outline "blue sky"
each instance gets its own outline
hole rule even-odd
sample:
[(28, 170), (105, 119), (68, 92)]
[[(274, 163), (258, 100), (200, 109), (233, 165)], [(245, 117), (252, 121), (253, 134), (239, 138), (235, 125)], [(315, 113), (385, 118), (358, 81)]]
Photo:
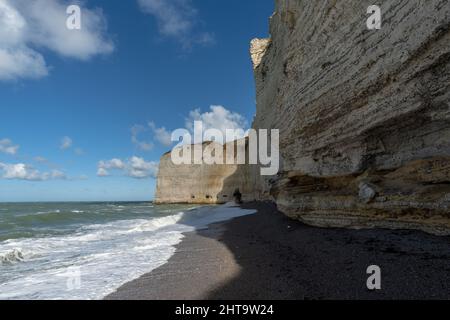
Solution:
[[(255, 94), (251, 62), (248, 53), (250, 40), (255, 37), (266, 37), (268, 32), (268, 19), (273, 10), (273, 0), (167, 0), (93, 1), (37, 0), (36, 7), (26, 6), (24, 0), (0, 0), (0, 29), (9, 31), (0, 33), (0, 106), (2, 113), (0, 120), (0, 201), (113, 201), (151, 200), (154, 194), (155, 184), (154, 174), (161, 154), (169, 150), (166, 134), (175, 129), (186, 127), (191, 119), (212, 119), (211, 124), (232, 121), (241, 126), (250, 124), (255, 111)], [(65, 26), (66, 15), (65, 8), (74, 2), (81, 6), (82, 28), (76, 38)]]

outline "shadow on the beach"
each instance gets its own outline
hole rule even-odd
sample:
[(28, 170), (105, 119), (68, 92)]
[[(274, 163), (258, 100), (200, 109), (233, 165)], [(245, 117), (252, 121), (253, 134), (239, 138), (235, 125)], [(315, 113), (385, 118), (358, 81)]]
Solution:
[[(312, 227), (290, 219), (277, 210), (276, 204), (270, 202), (247, 202), (241, 208), (258, 210), (256, 214), (237, 218), (225, 223), (225, 227), (219, 236), (215, 233), (200, 231), (196, 233), (203, 237), (213, 238), (222, 243), (232, 254), (235, 261), (240, 267), (240, 271), (235, 277), (209, 292), (204, 299), (263, 299), (388, 299), (450, 299), (450, 237), (441, 237), (414, 230), (398, 230), (376, 229), (354, 230), (335, 228), (322, 228)], [(242, 178), (256, 176), (247, 171), (258, 170), (258, 167), (246, 165), (241, 167), (224, 181), (223, 190), (218, 197), (231, 199), (229, 193), (239, 187), (246, 200), (260, 196), (264, 190), (257, 190), (255, 186), (260, 185), (260, 181), (248, 181)], [(382, 290), (370, 291), (367, 287), (367, 268), (374, 264), (381, 268)]]
[[(217, 240), (224, 244), (232, 253), (241, 270), (239, 274), (231, 280), (210, 292), (205, 298), (214, 300), (233, 299), (396, 299), (450, 299), (450, 237), (440, 237), (413, 230), (393, 230), (375, 229), (367, 230), (329, 229), (311, 227), (289, 219), (279, 212), (273, 203), (261, 203), (255, 202), (243, 205), (243, 209), (257, 209), (259, 213), (235, 219), (226, 223), (226, 228)], [(382, 290), (372, 291), (367, 290), (366, 281), (369, 276), (366, 272), (369, 265), (379, 265), (382, 271)], [(200, 231), (200, 236), (211, 237), (209, 233)]]

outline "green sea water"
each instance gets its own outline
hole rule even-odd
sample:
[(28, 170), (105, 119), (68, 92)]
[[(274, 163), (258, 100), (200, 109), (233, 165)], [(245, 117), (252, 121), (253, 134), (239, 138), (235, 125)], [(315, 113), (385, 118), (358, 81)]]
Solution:
[(0, 299), (100, 299), (112, 292), (121, 285), (157, 268), (166, 263), (174, 253), (177, 245), (183, 238), (185, 233), (206, 227), (210, 223), (221, 221), (254, 212), (234, 207), (221, 206), (165, 205), (155, 205), (150, 202), (109, 202), (73, 203), (0, 203)]

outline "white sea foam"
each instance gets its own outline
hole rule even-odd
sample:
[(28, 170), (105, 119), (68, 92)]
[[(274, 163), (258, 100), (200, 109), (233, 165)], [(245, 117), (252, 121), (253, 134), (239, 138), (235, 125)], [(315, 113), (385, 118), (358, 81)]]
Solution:
[(38, 238), (12, 239), (0, 243), (0, 259), (8, 261), (8, 265), (0, 265), (0, 299), (100, 299), (112, 292), (123, 284), (165, 264), (175, 251), (175, 246), (183, 239), (183, 233), (206, 227), (208, 224), (254, 213), (253, 211), (227, 205), (216, 207), (202, 207), (168, 216), (146, 219), (125, 220), (85, 226), (80, 228), (74, 233), (68, 235)]
[(22, 249), (14, 249), (4, 252), (0, 252), (0, 265), (5, 264), (10, 264), (20, 262), (24, 260), (24, 256), (21, 250)]
[(53, 210), (51, 211), (44, 211), (36, 212), (35, 215), (43, 215), (55, 213), (61, 213), (61, 211), (59, 210)]

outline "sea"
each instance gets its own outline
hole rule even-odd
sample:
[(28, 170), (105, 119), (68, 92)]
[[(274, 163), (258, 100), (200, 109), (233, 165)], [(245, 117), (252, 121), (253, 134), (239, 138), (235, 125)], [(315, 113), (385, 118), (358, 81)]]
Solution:
[(165, 264), (176, 251), (175, 246), (184, 238), (184, 233), (206, 228), (210, 224), (240, 216), (255, 213), (251, 210), (245, 210), (230, 204), (221, 206), (165, 205), (155, 205), (151, 202), (108, 202), (72, 203), (0, 203), (0, 299), (44, 299), (49, 300), (70, 299), (93, 300), (102, 299), (122, 285)]

